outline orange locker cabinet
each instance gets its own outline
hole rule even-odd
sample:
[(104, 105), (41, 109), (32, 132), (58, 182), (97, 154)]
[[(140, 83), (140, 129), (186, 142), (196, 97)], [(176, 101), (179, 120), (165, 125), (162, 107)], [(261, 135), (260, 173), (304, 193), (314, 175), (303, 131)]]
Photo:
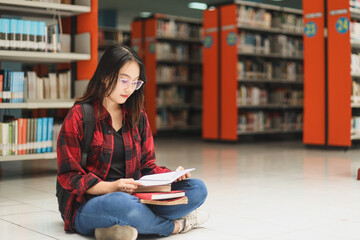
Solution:
[(350, 16), (348, 0), (327, 0), (327, 15), (328, 23), (327, 27), (328, 33), (328, 45), (327, 49), (328, 53), (328, 67), (327, 65), (328, 77), (328, 146), (343, 146), (347, 147), (351, 146), (351, 76), (350, 72), (351, 56), (350, 31), (349, 20)]
[(214, 140), (218, 139), (220, 135), (219, 132), (219, 95), (219, 54), (218, 37), (219, 33), (218, 28), (218, 16), (219, 12), (217, 8), (212, 10), (205, 10), (203, 16), (203, 40), (204, 38), (203, 47), (203, 62), (205, 63), (203, 66), (203, 110), (202, 131), (202, 135), (203, 139), (210, 139)]
[(304, 144), (315, 145), (325, 145), (325, 84), (325, 49), (324, 26), (324, 5), (322, 1), (303, 0), (304, 30), (304, 110), (304, 116), (303, 139)]

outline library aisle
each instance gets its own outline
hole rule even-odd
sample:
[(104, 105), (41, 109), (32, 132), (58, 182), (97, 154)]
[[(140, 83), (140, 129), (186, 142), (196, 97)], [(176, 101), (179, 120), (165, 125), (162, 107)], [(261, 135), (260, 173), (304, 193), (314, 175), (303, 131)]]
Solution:
[[(155, 140), (158, 163), (174, 170), (180, 163), (186, 168), (195, 167), (192, 176), (203, 179), (208, 186), (209, 194), (205, 203), (201, 208), (210, 213), (210, 220), (201, 227), (190, 232), (164, 238), (141, 236), (137, 239), (202, 240), (222, 239), (251, 240), (258, 239), (281, 240), (323, 240), (348, 240), (359, 239), (358, 232), (360, 225), (360, 181), (355, 181), (357, 170), (360, 166), (360, 150), (356, 149), (349, 151), (326, 151), (306, 148), (298, 141), (239, 144), (210, 143), (194, 139), (168, 139), (160, 138)], [(91, 237), (83, 237), (76, 234), (68, 234), (63, 231), (63, 223), (57, 208), (57, 203), (55, 195), (56, 164), (54, 160), (33, 160), (25, 161), (2, 162), (0, 171), (0, 239), (24, 240), (77, 239), (95, 239)]]

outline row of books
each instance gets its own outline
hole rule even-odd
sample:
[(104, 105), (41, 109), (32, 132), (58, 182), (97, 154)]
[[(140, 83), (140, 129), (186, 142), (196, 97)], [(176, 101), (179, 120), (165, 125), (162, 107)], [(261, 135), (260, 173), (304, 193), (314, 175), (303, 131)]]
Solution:
[(285, 13), (271, 12), (267, 10), (263, 9), (258, 9), (242, 5), (238, 9), (238, 17), (237, 21), (239, 25), (243, 25), (266, 28), (279, 28), (285, 30), (296, 32), (303, 32), (303, 19), (301, 15), (297, 15), (289, 13)]
[(358, 40), (360, 40), (360, 23), (355, 20), (352, 20), (350, 23), (350, 33), (351, 39)]
[(160, 18), (157, 22), (157, 36), (160, 37), (182, 38), (196, 38), (201, 39), (202, 33), (202, 28), (198, 25), (196, 25), (188, 23), (180, 22), (176, 22), (173, 20), (160, 20)]
[(24, 72), (15, 71), (11, 71), (6, 69), (2, 69), (1, 71), (0, 69), (0, 102), (9, 103), (17, 103), (24, 102), (24, 83), (25, 81), (24, 76)]
[(350, 6), (356, 8), (360, 8), (360, 0), (350, 0)]
[(238, 39), (237, 43), (238, 51), (241, 53), (246, 53), (269, 54), (279, 54), (285, 57), (303, 57), (303, 44), (301, 39), (291, 37), (284, 35), (280, 35), (272, 36), (250, 33), (243, 31), (238, 34)]
[(237, 73), (238, 79), (282, 79), (290, 81), (302, 81), (303, 77), (303, 64), (299, 62), (289, 61), (278, 61), (274, 62), (255, 59), (257, 60), (242, 60), (238, 61), (237, 66)]
[(157, 129), (178, 128), (184, 128), (192, 126), (201, 126), (202, 118), (202, 117), (201, 113), (191, 113), (190, 115), (189, 111), (184, 110), (170, 111), (169, 111), (165, 109), (161, 109), (163, 110), (158, 110), (156, 118), (156, 121)]
[(301, 90), (288, 89), (284, 88), (274, 89), (268, 89), (255, 86), (250, 86), (240, 85), (237, 97), (237, 105), (241, 107), (242, 106), (255, 105), (253, 106), (260, 105), (273, 104), (296, 105), (303, 105), (303, 91)]
[(358, 81), (354, 81), (353, 79), (352, 84), (352, 88), (351, 103), (356, 104), (360, 104), (360, 83)]
[(27, 81), (26, 85), (27, 93), (27, 101), (40, 100), (49, 99), (54, 100), (59, 99), (63, 100), (67, 99), (71, 99), (71, 71), (62, 72), (58, 73), (48, 73), (46, 77), (41, 77), (43, 78), (38, 77), (36, 73), (30, 70), (27, 74)]
[(250, 112), (240, 112), (238, 119), (238, 129), (239, 133), (244, 133), (257, 131), (276, 130), (301, 130), (303, 123), (303, 113), (294, 111), (276, 112), (254, 111)]
[(156, 80), (158, 83), (165, 82), (184, 82), (188, 81), (189, 70), (188, 66), (181, 65), (173, 66), (162, 65), (158, 65), (156, 71)]
[(351, 135), (360, 135), (360, 116), (352, 116), (351, 121)]
[(360, 53), (356, 54), (352, 53), (351, 56), (351, 74), (358, 75), (360, 74)]
[(169, 60), (188, 61), (189, 59), (189, 50), (188, 45), (184, 44), (173, 44), (162, 42), (158, 42), (160, 43), (156, 43), (156, 52), (157, 60)]
[(168, 60), (173, 61), (171, 60), (182, 61), (190, 61), (188, 60), (197, 61), (201, 61), (202, 57), (201, 50), (201, 46), (192, 45), (190, 46), (187, 44), (174, 44), (166, 42), (160, 42), (156, 43), (156, 50), (157, 60)]
[[(56, 127), (54, 127), (54, 118), (48, 117), (44, 118), (21, 118), (6, 122), (0, 122), (0, 156), (14, 155), (18, 155), (40, 153), (53, 152), (53, 147), (56, 143), (57, 138), (61, 124), (56, 124)], [(56, 131), (53, 130), (56, 128)]]
[(31, 21), (27, 20), (15, 19), (0, 18), (0, 49), (21, 50), (35, 51), (52, 52), (61, 52), (60, 36), (58, 24), (46, 25), (46, 22), (42, 21)]
[(170, 86), (172, 87), (158, 89), (157, 102), (157, 106), (181, 105), (185, 105), (200, 106), (202, 102), (202, 97), (201, 90), (199, 89), (195, 89), (187, 91), (186, 88), (182, 87)]

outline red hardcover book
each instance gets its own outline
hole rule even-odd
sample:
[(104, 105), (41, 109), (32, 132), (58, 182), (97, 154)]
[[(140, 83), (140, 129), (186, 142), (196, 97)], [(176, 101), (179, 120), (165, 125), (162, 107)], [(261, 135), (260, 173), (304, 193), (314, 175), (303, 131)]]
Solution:
[(170, 192), (158, 192), (140, 193), (136, 193), (133, 195), (139, 198), (139, 199), (150, 200), (161, 200), (178, 198), (186, 196), (185, 195), (185, 191), (172, 191)]

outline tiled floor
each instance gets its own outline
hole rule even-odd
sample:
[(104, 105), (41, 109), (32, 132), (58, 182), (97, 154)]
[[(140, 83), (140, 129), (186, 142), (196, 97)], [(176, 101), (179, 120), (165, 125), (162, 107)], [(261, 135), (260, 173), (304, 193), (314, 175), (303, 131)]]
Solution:
[[(196, 167), (193, 176), (204, 180), (208, 186), (209, 196), (202, 208), (211, 214), (210, 220), (201, 228), (188, 233), (164, 238), (169, 240), (186, 239), (228, 239), (245, 240), (254, 239), (287, 240), (307, 239), (314, 240), (341, 240), (360, 239), (360, 181), (355, 180), (357, 170), (360, 166), (360, 150), (352, 149), (348, 151), (338, 150), (317, 150), (306, 148), (299, 142), (257, 143), (253, 144), (235, 143), (214, 143), (195, 140), (156, 139), (156, 150), (159, 165), (166, 165), (174, 170), (179, 164), (187, 168)], [(21, 240), (70, 239), (94, 239), (64, 232), (62, 221), (58, 212), (55, 194), (56, 161), (38, 161), (6, 162), (0, 163), (0, 240)]]

